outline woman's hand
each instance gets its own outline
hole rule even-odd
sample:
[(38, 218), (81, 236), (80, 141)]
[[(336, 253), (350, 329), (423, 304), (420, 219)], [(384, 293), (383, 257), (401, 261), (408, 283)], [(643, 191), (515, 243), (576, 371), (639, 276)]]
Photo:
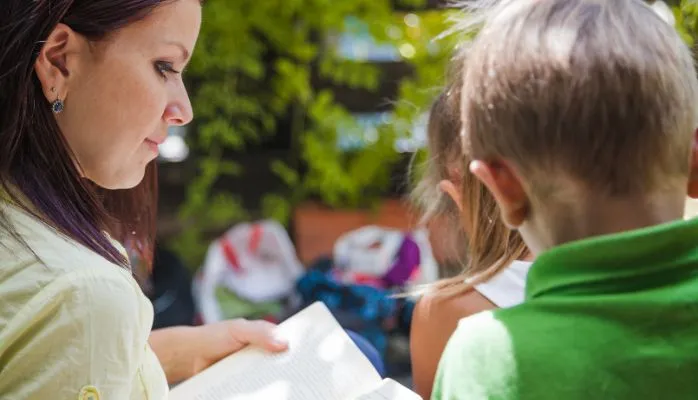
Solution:
[(198, 331), (195, 335), (195, 340), (201, 340), (199, 355), (195, 355), (194, 374), (198, 373), (214, 363), (227, 356), (240, 350), (248, 345), (253, 345), (271, 352), (279, 352), (287, 349), (287, 343), (276, 339), (273, 335), (273, 329), (276, 325), (263, 320), (253, 321), (237, 319), (196, 327)]
[(277, 340), (273, 335), (274, 324), (264, 321), (250, 321), (242, 319), (236, 319), (195, 327), (180, 327), (166, 328), (152, 331), (149, 342), (161, 363), (166, 374), (169, 383), (176, 383), (189, 378), (221, 359), (240, 350), (248, 345), (258, 346), (272, 352), (279, 352), (287, 349), (287, 343)]

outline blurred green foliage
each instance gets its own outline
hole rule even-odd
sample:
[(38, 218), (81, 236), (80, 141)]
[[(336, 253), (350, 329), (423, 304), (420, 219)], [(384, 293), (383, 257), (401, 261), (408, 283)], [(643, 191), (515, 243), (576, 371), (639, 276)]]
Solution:
[[(195, 54), (187, 73), (193, 89), (191, 95), (196, 117), (189, 143), (203, 158), (198, 159), (198, 175), (188, 186), (186, 201), (180, 211), (180, 219), (186, 223), (183, 231), (175, 240), (174, 246), (191, 266), (199, 265), (206, 248), (203, 232), (224, 228), (241, 219), (261, 216), (245, 209), (234, 192), (214, 190), (214, 185), (222, 176), (244, 174), (244, 169), (233, 160), (224, 157), (224, 149), (244, 151), (246, 146), (276, 132), (278, 119), (291, 115), (293, 152), (300, 160), (274, 160), (269, 167), (287, 186), (279, 192), (266, 194), (260, 205), (262, 216), (274, 218), (284, 223), (288, 222), (294, 206), (310, 196), (318, 197), (330, 207), (348, 207), (370, 206), (389, 184), (390, 169), (400, 158), (394, 147), (395, 139), (410, 134), (416, 120), (427, 108), (443, 79), (445, 66), (452, 49), (452, 39), (433, 41), (447, 26), (447, 10), (421, 11), (405, 19), (406, 13), (395, 13), (393, 0), (207, 0), (203, 9), (203, 25)], [(366, 28), (378, 43), (389, 44), (400, 50), (404, 62), (413, 66), (414, 74), (401, 82), (397, 99), (389, 99), (395, 106), (391, 116), (379, 126), (376, 140), (357, 152), (343, 153), (336, 147), (338, 130), (359, 137), (365, 132), (344, 106), (338, 103), (329, 89), (316, 89), (310, 80), (314, 73), (332, 84), (374, 92), (383, 78), (381, 70), (369, 62), (349, 60), (340, 57), (334, 45), (339, 34), (358, 27)], [(401, 6), (419, 8), (424, 7), (424, 0), (399, 0)], [(305, 173), (299, 174), (300, 161), (305, 165)], [(348, 17), (359, 23), (346, 26)]]
[[(224, 228), (239, 220), (260, 216), (246, 210), (234, 192), (214, 191), (212, 186), (223, 176), (245, 174), (244, 169), (233, 160), (224, 157), (224, 149), (244, 151), (246, 146), (276, 132), (278, 119), (292, 115), (292, 151), (301, 158), (308, 171), (299, 175), (298, 163), (275, 159), (269, 167), (285, 183), (286, 188), (277, 193), (267, 193), (260, 206), (263, 215), (287, 223), (294, 206), (310, 196), (318, 197), (331, 207), (350, 207), (369, 206), (389, 184), (390, 169), (400, 157), (394, 150), (395, 139), (410, 134), (416, 120), (426, 109), (443, 81), (445, 67), (453, 47), (454, 37), (434, 41), (448, 26), (448, 10), (417, 12), (417, 24), (408, 23), (404, 13), (395, 13), (393, 0), (207, 0), (203, 10), (203, 26), (195, 54), (186, 74), (195, 85), (191, 95), (196, 115), (195, 134), (190, 136), (190, 145), (206, 156), (199, 159), (197, 178), (188, 185), (186, 201), (179, 213), (186, 227), (175, 240), (175, 247), (191, 266), (199, 265), (206, 248), (204, 231)], [(355, 153), (348, 156), (337, 148), (337, 133), (341, 129), (359, 137), (365, 132), (344, 106), (335, 101), (331, 90), (319, 90), (310, 83), (314, 71), (333, 84), (374, 91), (384, 77), (376, 66), (367, 62), (347, 60), (339, 57), (332, 44), (337, 35), (354, 29), (346, 24), (348, 16), (366, 27), (375, 40), (402, 50), (403, 61), (413, 67), (414, 76), (401, 82), (392, 115), (378, 128), (377, 140)], [(698, 0), (666, 0), (675, 15), (677, 30), (693, 48), (698, 34)], [(424, 6), (425, 0), (398, 0), (400, 5), (419, 8)], [(267, 63), (273, 53), (273, 64)]]
[(671, 5), (676, 21), (676, 27), (679, 32), (687, 43), (695, 49), (695, 40), (698, 33), (698, 0), (675, 0), (673, 1), (667, 1), (667, 4)]

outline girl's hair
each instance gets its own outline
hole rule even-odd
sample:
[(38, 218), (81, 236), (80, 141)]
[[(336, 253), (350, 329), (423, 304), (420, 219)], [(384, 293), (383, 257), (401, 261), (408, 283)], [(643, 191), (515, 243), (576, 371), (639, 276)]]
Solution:
[[(44, 42), (57, 24), (64, 23), (91, 41), (106, 39), (112, 33), (145, 17), (156, 8), (169, 0), (3, 0), (0, 10), (0, 122), (0, 188), (11, 200), (29, 213), (112, 262), (126, 267), (129, 261), (110, 241), (104, 231), (123, 243), (131, 246), (148, 265), (151, 261), (155, 229), (154, 219), (156, 210), (157, 176), (155, 162), (148, 165), (144, 179), (135, 189), (115, 191), (103, 190), (80, 176), (70, 149), (58, 127), (40, 83), (34, 71), (34, 64)], [(7, 216), (0, 209), (0, 230), (21, 240)]]
[[(448, 238), (432, 237), (432, 241), (451, 241), (452, 253), (457, 255), (455, 262), (460, 266), (458, 275), (447, 277), (436, 284), (436, 293), (448, 297), (464, 293), (480, 282), (486, 281), (507, 267), (510, 263), (527, 255), (528, 250), (518, 232), (510, 229), (501, 221), (495, 200), (481, 182), (469, 172), (469, 165), (472, 160), (468, 146), (464, 143), (461, 132), (460, 103), (464, 53), (460, 52), (452, 62), (447, 87), (432, 105), (427, 128), (428, 141), (427, 145), (428, 159), (424, 174), (412, 194), (422, 213), (422, 224), (437, 219), (446, 225)], [(462, 213), (451, 198), (442, 193), (437, 184), (443, 180), (450, 180), (462, 188)]]

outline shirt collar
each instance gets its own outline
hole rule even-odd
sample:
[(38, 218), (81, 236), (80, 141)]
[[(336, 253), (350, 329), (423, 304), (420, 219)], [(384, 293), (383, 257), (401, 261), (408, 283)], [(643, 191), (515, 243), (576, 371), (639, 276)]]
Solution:
[(640, 290), (644, 287), (666, 284), (668, 280), (673, 281), (684, 279), (698, 270), (698, 219), (686, 221), (682, 220), (621, 233), (594, 237), (564, 244), (553, 248), (539, 255), (530, 270), (527, 278), (526, 299), (552, 295), (567, 295), (601, 293), (611, 293), (630, 290)]

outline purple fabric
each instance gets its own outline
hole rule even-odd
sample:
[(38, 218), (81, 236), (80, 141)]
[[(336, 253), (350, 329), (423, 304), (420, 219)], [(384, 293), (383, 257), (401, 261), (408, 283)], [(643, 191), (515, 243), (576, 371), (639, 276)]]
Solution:
[(404, 239), (396, 255), (395, 262), (391, 268), (382, 279), (383, 283), (388, 287), (404, 285), (419, 267), (420, 263), (420, 250), (417, 244), (414, 240), (411, 235), (407, 234)]

